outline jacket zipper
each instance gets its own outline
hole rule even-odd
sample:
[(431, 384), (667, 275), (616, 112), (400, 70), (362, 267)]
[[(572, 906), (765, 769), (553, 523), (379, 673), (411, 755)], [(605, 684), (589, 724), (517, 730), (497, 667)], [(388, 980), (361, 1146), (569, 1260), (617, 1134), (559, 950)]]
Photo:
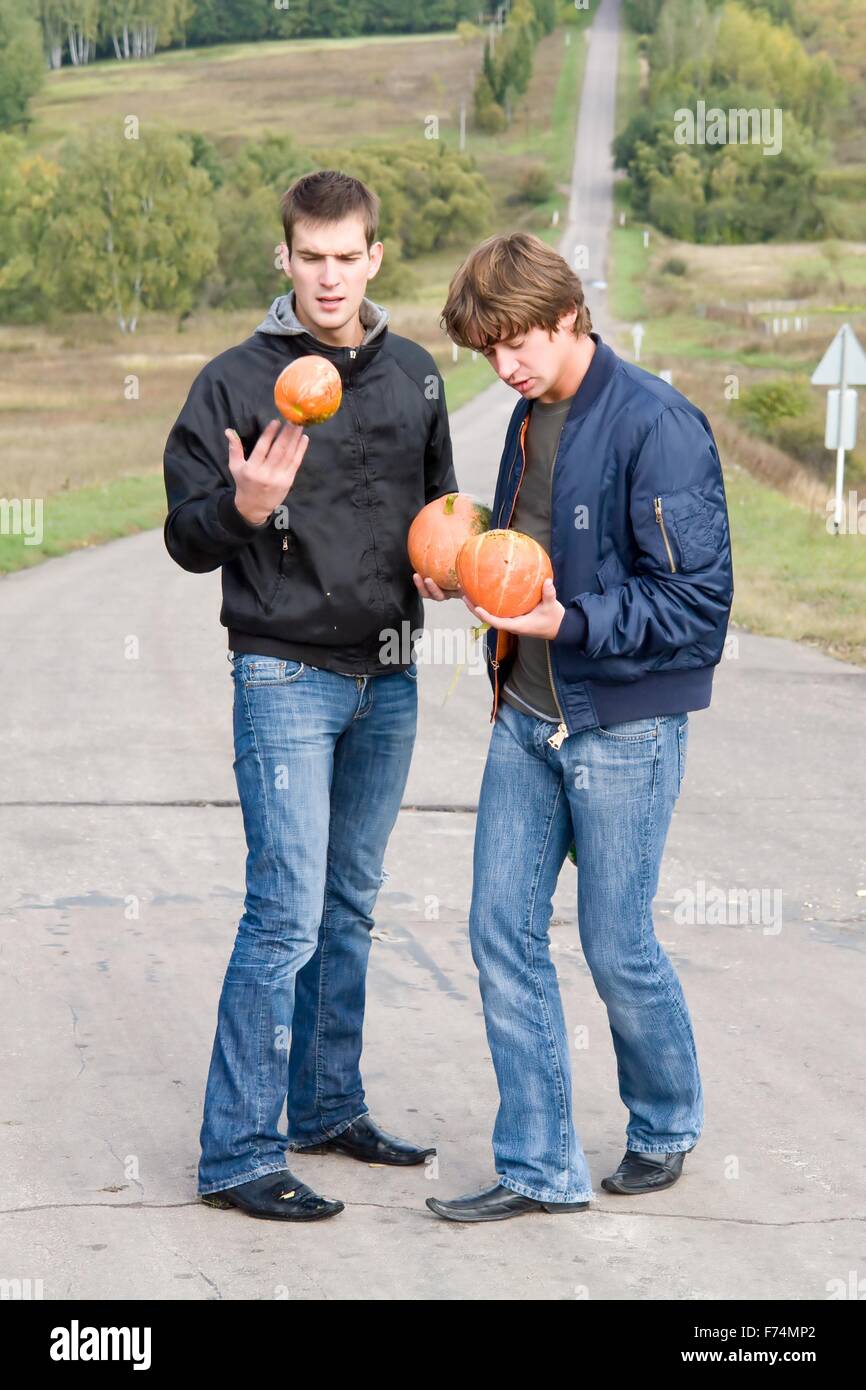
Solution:
[[(351, 406), (352, 417), (360, 446), (363, 478), (365, 491), (369, 505), (370, 519), (368, 523), (370, 528), (376, 580), (381, 595), (382, 593), (382, 579), (378, 561), (378, 553), (375, 530), (372, 518), (373, 507), (368, 474), (366, 448), (360, 417)], [(347, 348), (349, 359), (354, 359), (359, 354), (359, 349), (353, 348)], [(349, 405), (348, 392), (352, 384), (351, 377), (347, 377), (346, 384), (346, 400)], [(383, 606), (383, 613), (387, 612)]]
[[(550, 648), (550, 640), (544, 638), (546, 646), (546, 654), (551, 688), (560, 718), (560, 723), (554, 734), (547, 740), (548, 746), (558, 750), (564, 740), (568, 735), (568, 730), (555, 685)], [(552, 503), (553, 484), (556, 464), (559, 451), (559, 440), (550, 475), (549, 504), (549, 513), (551, 520), (551, 550), (552, 548), (552, 528), (553, 524)]]
[(676, 573), (676, 568), (663, 516), (661, 497), (657, 495), (654, 499), (655, 520), (660, 527), (669, 561), (671, 572)]
[[(517, 497), (522, 481), (525, 468), (525, 454), (522, 449), (523, 439), (528, 422), (528, 417), (521, 423), (515, 455), (519, 451), (522, 457), (520, 473), (511, 506), (509, 517), (505, 529), (509, 527), (514, 513)], [(495, 720), (499, 699), (499, 681), (498, 670), (500, 663), (498, 658), (501, 632), (497, 630), (494, 657), (491, 661), (491, 666), (494, 671), (494, 701), (491, 716), (491, 723)]]

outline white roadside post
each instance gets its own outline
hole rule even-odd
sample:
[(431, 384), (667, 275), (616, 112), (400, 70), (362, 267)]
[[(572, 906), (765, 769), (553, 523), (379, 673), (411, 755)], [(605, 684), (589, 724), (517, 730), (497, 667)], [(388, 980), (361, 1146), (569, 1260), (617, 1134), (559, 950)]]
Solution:
[(638, 323), (633, 326), (632, 331), (633, 342), (635, 362), (639, 362), (641, 345), (645, 330), (643, 325)]
[(846, 322), (838, 331), (811, 377), (811, 384), (832, 388), (828, 391), (825, 433), (825, 447), (836, 450), (835, 499), (833, 525), (834, 533), (839, 534), (841, 526), (845, 452), (853, 448), (856, 441), (856, 429), (858, 396), (853, 387), (866, 384), (866, 353), (850, 326)]

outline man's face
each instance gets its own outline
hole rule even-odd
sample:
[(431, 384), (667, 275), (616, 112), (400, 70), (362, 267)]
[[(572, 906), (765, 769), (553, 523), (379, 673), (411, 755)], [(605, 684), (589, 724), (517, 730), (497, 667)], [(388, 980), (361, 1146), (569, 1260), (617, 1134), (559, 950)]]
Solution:
[(561, 317), (556, 330), (551, 336), (545, 328), (536, 327), (508, 339), (500, 340), (483, 353), (501, 379), (514, 388), (525, 398), (543, 399), (549, 396), (570, 368), (577, 340), (572, 330), (578, 312), (575, 308)]
[(302, 321), (324, 331), (321, 335), (325, 341), (328, 332), (337, 332), (356, 321), (361, 303), (366, 293), (367, 283), (377, 272), (382, 258), (383, 244), (375, 241), (368, 251), (362, 218), (353, 215), (333, 223), (320, 223), (301, 218), (295, 223), (291, 253), (283, 252), (282, 265), (293, 281), (296, 308)]

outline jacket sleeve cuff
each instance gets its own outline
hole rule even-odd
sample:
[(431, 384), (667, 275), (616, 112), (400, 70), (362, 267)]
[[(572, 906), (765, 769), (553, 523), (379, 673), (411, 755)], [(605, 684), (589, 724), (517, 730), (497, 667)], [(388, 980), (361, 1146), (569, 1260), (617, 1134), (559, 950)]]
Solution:
[(559, 629), (554, 639), (556, 645), (575, 645), (581, 648), (588, 634), (588, 623), (585, 613), (578, 603), (572, 603), (566, 606), (564, 615)]
[(270, 522), (270, 515), (262, 524), (254, 525), (249, 522), (240, 514), (235, 505), (233, 491), (226, 490), (220, 498), (217, 509), (218, 518), (221, 524), (230, 535), (240, 540), (247, 540), (252, 538), (264, 529)]

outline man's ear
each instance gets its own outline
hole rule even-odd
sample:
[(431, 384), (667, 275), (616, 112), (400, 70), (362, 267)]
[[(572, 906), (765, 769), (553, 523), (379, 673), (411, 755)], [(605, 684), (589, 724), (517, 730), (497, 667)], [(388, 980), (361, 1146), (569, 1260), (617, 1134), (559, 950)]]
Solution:
[(370, 269), (367, 277), (368, 281), (374, 278), (380, 268), (384, 252), (384, 244), (380, 240), (372, 244), (369, 250), (370, 264)]
[(280, 266), (286, 275), (291, 278), (291, 274), (289, 266), (289, 256), (287, 244), (284, 240), (279, 245), (277, 249), (279, 262)]

